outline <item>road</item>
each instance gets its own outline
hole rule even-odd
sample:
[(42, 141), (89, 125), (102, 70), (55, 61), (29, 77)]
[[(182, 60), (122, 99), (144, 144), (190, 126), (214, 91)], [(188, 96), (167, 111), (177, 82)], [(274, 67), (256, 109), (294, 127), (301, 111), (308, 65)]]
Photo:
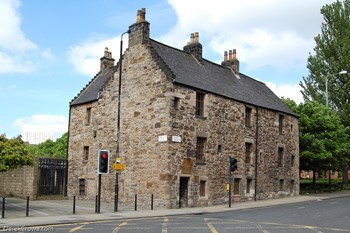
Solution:
[(345, 198), (327, 199), (327, 200), (260, 208), (248, 209), (198, 215), (169, 216), (148, 218), (130, 219), (111, 220), (92, 222), (85, 222), (70, 224), (63, 224), (44, 226), (39, 231), (70, 232), (86, 233), (93, 232), (103, 233), (107, 232), (118, 233), (214, 233), (226, 233), (230, 232), (251, 233), (259, 232), (266, 233), (329, 233), (350, 232), (350, 197)]

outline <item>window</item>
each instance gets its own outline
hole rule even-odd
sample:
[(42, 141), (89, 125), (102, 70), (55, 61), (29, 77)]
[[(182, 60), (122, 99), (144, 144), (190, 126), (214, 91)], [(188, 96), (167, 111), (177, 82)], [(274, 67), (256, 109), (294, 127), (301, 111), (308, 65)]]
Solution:
[(84, 160), (88, 160), (89, 156), (89, 146), (84, 146), (84, 150), (83, 154), (84, 152), (83, 156)]
[(250, 194), (250, 189), (252, 181), (253, 180), (249, 178), (248, 180), (247, 178), (247, 182), (246, 193), (249, 194)]
[(85, 179), (79, 179), (79, 195), (85, 195)]
[(178, 110), (180, 106), (180, 98), (176, 97), (174, 97), (174, 109)]
[(295, 161), (295, 157), (293, 154), (291, 157), (291, 167), (294, 167)]
[(246, 107), (245, 112), (245, 124), (247, 127), (251, 127), (251, 118), (252, 108), (248, 107)]
[(197, 91), (196, 96), (196, 116), (203, 117), (204, 117), (204, 100), (205, 94), (201, 93), (198, 93)]
[(201, 197), (205, 196), (205, 189), (206, 181), (200, 181), (200, 195)]
[(91, 108), (92, 107), (86, 109), (86, 125), (90, 125), (91, 121)]
[(240, 191), (239, 189), (240, 183), (240, 179), (234, 179), (234, 195), (239, 195)]
[(197, 161), (205, 162), (204, 161), (204, 154), (205, 148), (206, 138), (201, 137), (197, 137), (197, 146), (196, 157)]
[(279, 182), (279, 190), (282, 191), (283, 191), (284, 184), (284, 180), (282, 179), (280, 179)]
[(218, 154), (222, 153), (222, 145), (219, 144), (218, 147), (217, 152)]
[(280, 147), (278, 149), (278, 167), (282, 167), (283, 165), (284, 148)]
[(284, 133), (283, 130), (284, 119), (284, 115), (279, 115), (279, 134), (283, 134)]
[(245, 163), (250, 164), (251, 162), (251, 155), (252, 147), (252, 143), (245, 143)]

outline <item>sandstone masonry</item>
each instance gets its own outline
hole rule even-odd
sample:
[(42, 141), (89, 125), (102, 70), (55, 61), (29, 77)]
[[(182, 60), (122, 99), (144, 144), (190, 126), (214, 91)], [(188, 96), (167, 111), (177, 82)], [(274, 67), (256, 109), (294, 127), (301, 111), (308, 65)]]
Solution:
[[(107, 49), (101, 60), (101, 70), (83, 90), (70, 102), (68, 195), (94, 200), (98, 189), (97, 154), (99, 149), (111, 150), (111, 164), (116, 160), (118, 105), (118, 95), (120, 95), (120, 158), (127, 168), (119, 174), (119, 207), (126, 209), (133, 209), (135, 194), (138, 198), (138, 208), (149, 208), (153, 194), (155, 208), (175, 208), (185, 206), (201, 206), (227, 203), (228, 197), (226, 186), (229, 179), (228, 165), (229, 157), (235, 157), (238, 161), (238, 169), (233, 173), (232, 192), (234, 200), (239, 201), (280, 197), (299, 194), (299, 165), (298, 120), (294, 113), (286, 106), (263, 84), (239, 72), (239, 64), (235, 50), (229, 50), (229, 58), (226, 51), (221, 65), (210, 62), (202, 57), (202, 46), (199, 42), (199, 33), (193, 33), (188, 44), (184, 47), (184, 51), (167, 46), (149, 38), (150, 25), (145, 18), (145, 9), (141, 9), (138, 13), (136, 22), (130, 26), (129, 47), (123, 56), (122, 69), (121, 93), (118, 93), (119, 79), (119, 63), (115, 66), (111, 53)], [(108, 202), (114, 203), (115, 172), (111, 170), (110, 174), (102, 176), (102, 200)]]

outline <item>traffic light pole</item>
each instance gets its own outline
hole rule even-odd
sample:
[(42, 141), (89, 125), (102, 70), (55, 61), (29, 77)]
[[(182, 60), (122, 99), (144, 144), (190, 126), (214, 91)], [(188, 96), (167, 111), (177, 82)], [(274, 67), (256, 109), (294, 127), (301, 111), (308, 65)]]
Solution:
[(117, 212), (118, 211), (118, 207), (119, 191), (119, 174), (117, 170), (116, 174), (116, 178), (115, 189), (115, 199), (114, 208), (114, 212)]
[(98, 184), (98, 196), (97, 200), (98, 198), (97, 203), (97, 213), (100, 213), (101, 195), (101, 179), (102, 175), (100, 174), (99, 173)]

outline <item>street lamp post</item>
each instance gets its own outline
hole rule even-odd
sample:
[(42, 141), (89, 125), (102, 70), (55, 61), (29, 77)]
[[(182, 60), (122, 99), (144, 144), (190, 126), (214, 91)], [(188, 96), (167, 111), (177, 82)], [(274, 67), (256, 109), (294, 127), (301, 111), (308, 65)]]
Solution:
[[(328, 90), (328, 75), (326, 75), (326, 87), (325, 85), (326, 89), (326, 104), (327, 108), (329, 106), (329, 102), (328, 97), (329, 99)], [(329, 192), (331, 192), (331, 163), (329, 160), (328, 168), (329, 184)], [(331, 76), (347, 74), (347, 71), (345, 70), (343, 70), (339, 72), (331, 75)]]
[[(328, 96), (329, 98), (328, 93), (328, 75), (326, 75), (326, 104), (327, 108), (329, 105), (329, 103)], [(331, 76), (340, 75), (347, 74), (347, 71), (345, 70), (343, 70), (339, 72), (331, 75)]]
[[(130, 30), (127, 31), (121, 34), (120, 47), (119, 69), (119, 74), (118, 93), (118, 100), (117, 119), (117, 132), (116, 141), (117, 139), (116, 146), (116, 158), (119, 158), (120, 156), (120, 119), (121, 91), (122, 71), (122, 62), (123, 42), (123, 35), (131, 32), (130, 31)], [(120, 172), (116, 171), (115, 190), (115, 195), (114, 212), (117, 212), (118, 210), (119, 189), (119, 173)]]

